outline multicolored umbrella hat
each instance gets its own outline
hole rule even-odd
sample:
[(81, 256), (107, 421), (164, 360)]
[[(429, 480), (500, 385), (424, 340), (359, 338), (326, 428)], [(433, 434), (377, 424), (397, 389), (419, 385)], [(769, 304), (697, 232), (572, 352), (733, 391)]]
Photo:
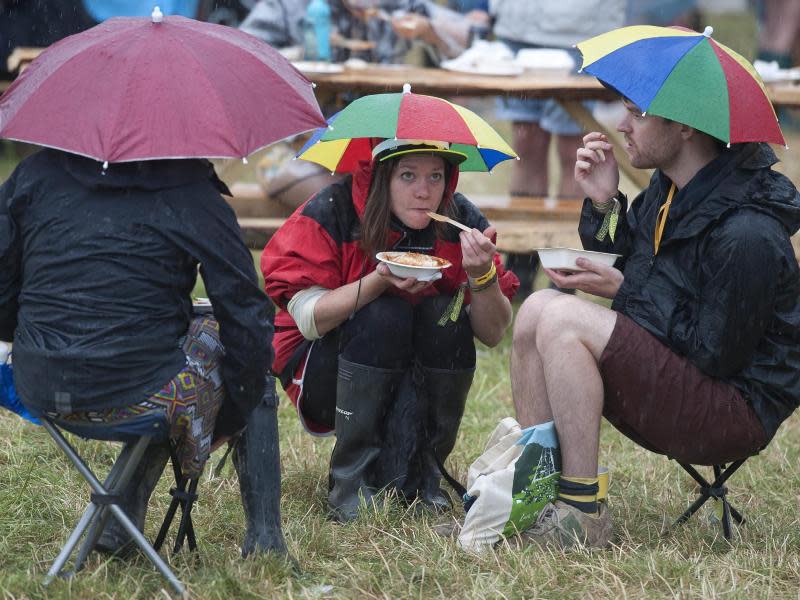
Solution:
[(371, 160), (374, 143), (386, 139), (420, 139), (450, 143), (450, 149), (466, 154), (467, 158), (458, 168), (462, 171), (490, 171), (500, 162), (519, 157), (492, 127), (472, 111), (437, 97), (411, 93), (411, 84), (405, 84), (402, 93), (375, 94), (359, 98), (328, 120), (328, 126), (318, 129), (296, 156), (320, 164), (333, 172), (352, 172), (361, 160)]
[(582, 69), (628, 98), (646, 113), (656, 115), (685, 124), (730, 144), (745, 142), (768, 142), (786, 146), (775, 112), (761, 79), (751, 64), (736, 52), (712, 39), (713, 28), (707, 27), (702, 34), (684, 28), (647, 26), (629, 26), (591, 38), (576, 45), (583, 55)]

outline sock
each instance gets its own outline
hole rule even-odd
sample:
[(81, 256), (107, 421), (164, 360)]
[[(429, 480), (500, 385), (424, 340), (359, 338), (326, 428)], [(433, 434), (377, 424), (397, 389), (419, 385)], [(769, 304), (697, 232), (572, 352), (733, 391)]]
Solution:
[(597, 495), (599, 488), (597, 477), (593, 478), (567, 477), (561, 476), (558, 483), (558, 494), (557, 499), (562, 501), (574, 507), (587, 514), (597, 514), (598, 510), (597, 505)]

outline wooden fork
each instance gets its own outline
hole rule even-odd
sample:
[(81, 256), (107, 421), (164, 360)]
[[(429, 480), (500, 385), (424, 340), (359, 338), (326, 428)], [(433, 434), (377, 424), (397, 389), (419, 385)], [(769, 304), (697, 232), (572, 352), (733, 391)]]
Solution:
[(459, 222), (445, 216), (434, 212), (428, 211), (426, 214), (436, 221), (445, 222), (450, 224), (465, 231), (470, 232), (471, 229)]

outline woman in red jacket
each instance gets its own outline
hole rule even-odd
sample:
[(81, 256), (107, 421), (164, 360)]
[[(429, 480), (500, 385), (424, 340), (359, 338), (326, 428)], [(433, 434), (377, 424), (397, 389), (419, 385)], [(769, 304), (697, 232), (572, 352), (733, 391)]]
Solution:
[[(325, 435), (335, 430), (337, 441), (331, 457), (329, 503), (332, 517), (343, 522), (356, 518), (361, 496), (368, 504), (376, 490), (393, 484), (408, 501), (418, 500), (421, 505), (439, 511), (450, 507), (450, 499), (439, 486), (441, 476), (435, 460), (444, 461), (453, 448), (475, 367), (474, 337), (492, 347), (500, 341), (512, 318), (510, 300), (519, 284), (513, 273), (504, 271), (492, 240), (496, 233), (476, 207), (455, 191), (459, 165), (466, 157), (443, 143), (417, 140), (388, 140), (373, 147), (373, 161), (363, 161), (356, 173), (324, 189), (298, 209), (265, 247), (261, 262), (266, 291), (282, 310), (276, 317), (274, 369), (296, 406), (303, 423), (312, 434)], [(388, 250), (433, 254), (452, 263), (435, 282), (394, 277), (384, 264), (376, 264), (375, 253)], [(472, 228), (468, 233), (431, 220), (428, 210), (444, 213)]]

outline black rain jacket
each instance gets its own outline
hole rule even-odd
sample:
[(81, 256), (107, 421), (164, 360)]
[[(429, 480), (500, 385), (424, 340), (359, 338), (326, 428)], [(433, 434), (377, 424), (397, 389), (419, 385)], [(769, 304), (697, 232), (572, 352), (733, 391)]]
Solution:
[(243, 243), (235, 215), (219, 193), (227, 191), (207, 160), (177, 160), (111, 164), (104, 173), (99, 162), (53, 150), (43, 150), (24, 160), (0, 189), (0, 339), (12, 340), (16, 386), (25, 403), (36, 409), (66, 413), (129, 405), (150, 398), (187, 364), (179, 343), (193, 316), (191, 294), (199, 267), (220, 328), (220, 337), (226, 351), (221, 368), (228, 395), (217, 422), (217, 435), (228, 435), (244, 426), (246, 418), (262, 397), (267, 370), (272, 361), (272, 305), (259, 287), (251, 254)]
[(768, 144), (747, 143), (732, 146), (698, 172), (694, 178), (673, 197), (658, 255), (654, 255), (654, 236), (657, 211), (666, 198), (671, 182), (656, 170), (647, 189), (636, 198), (628, 212), (624, 198), (615, 240), (596, 241), (595, 236), (604, 218), (585, 200), (579, 230), (586, 249), (622, 253), (617, 263), (626, 277), (611, 307), (629, 317), (677, 353), (684, 356), (706, 374), (733, 384), (751, 404), (770, 438), (800, 403), (800, 273), (789, 237), (800, 227), (800, 197), (793, 183), (770, 168), (778, 160)]

